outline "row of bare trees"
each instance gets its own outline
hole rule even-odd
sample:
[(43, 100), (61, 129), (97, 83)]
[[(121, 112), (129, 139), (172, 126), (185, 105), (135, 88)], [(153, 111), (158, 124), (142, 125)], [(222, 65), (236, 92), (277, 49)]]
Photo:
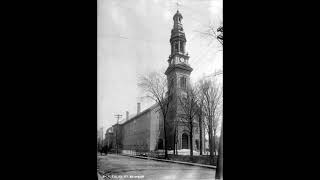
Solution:
[[(174, 153), (176, 153), (177, 126), (182, 125), (189, 131), (190, 145), (190, 155), (193, 156), (193, 145), (194, 131), (197, 125), (199, 129), (199, 134), (200, 155), (202, 155), (203, 149), (202, 145), (204, 140), (202, 136), (203, 131), (207, 133), (209, 138), (209, 148), (210, 156), (212, 157), (216, 155), (216, 142), (217, 130), (222, 110), (222, 87), (218, 84), (216, 80), (202, 79), (194, 85), (189, 84), (185, 90), (181, 91), (177, 96), (177, 98), (179, 105), (176, 121), (174, 127), (175, 132), (173, 138), (174, 146)], [(168, 133), (168, 113), (173, 97), (171, 96), (173, 89), (168, 89), (167, 77), (157, 72), (153, 72), (140, 77), (138, 85), (144, 92), (146, 97), (152, 100), (159, 105), (162, 115), (163, 120), (164, 140), (165, 158), (168, 158), (168, 147), (167, 143), (168, 141), (167, 137)]]
[[(218, 28), (214, 25), (209, 25), (207, 29), (204, 31), (200, 31), (199, 33), (206, 39), (212, 39), (218, 41), (222, 48), (223, 48), (223, 24), (221, 21), (220, 24)], [(223, 179), (223, 121), (221, 121), (221, 130), (220, 134), (218, 151), (219, 153), (216, 172), (215, 179), (218, 180)], [(220, 115), (222, 112), (221, 110), (221, 112)]]
[(184, 125), (188, 128), (190, 136), (190, 155), (193, 156), (193, 132), (196, 124), (199, 129), (200, 151), (200, 155), (202, 155), (203, 149), (202, 145), (203, 141), (202, 134), (204, 130), (208, 135), (209, 141), (209, 151), (211, 157), (215, 156), (217, 148), (216, 145), (217, 129), (221, 118), (222, 112), (222, 87), (218, 84), (216, 80), (201, 79), (195, 86), (190, 85), (186, 91), (179, 96), (179, 98), (181, 109), (178, 116), (183, 125)]

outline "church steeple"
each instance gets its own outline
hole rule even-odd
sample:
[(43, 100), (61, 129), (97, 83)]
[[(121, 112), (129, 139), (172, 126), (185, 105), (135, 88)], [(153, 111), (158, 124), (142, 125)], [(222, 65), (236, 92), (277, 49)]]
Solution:
[(168, 60), (169, 65), (165, 73), (167, 76), (168, 82), (170, 81), (171, 82), (167, 85), (170, 86), (167, 88), (184, 89), (189, 83), (189, 76), (193, 69), (190, 66), (188, 62), (189, 58), (188, 54), (186, 52), (186, 40), (185, 33), (183, 28), (182, 21), (183, 18), (178, 9), (177, 11), (173, 17), (174, 25), (173, 23), (173, 28), (171, 31), (170, 43), (171, 45), (171, 53)]
[(173, 19), (174, 23), (173, 28), (171, 31), (171, 36), (170, 40), (171, 48), (171, 53), (168, 60), (169, 66), (171, 65), (183, 63), (187, 65), (188, 65), (188, 61), (189, 57), (187, 53), (186, 52), (186, 39), (182, 23), (182, 19), (184, 19), (178, 9), (176, 13), (173, 17)]
[(167, 77), (168, 86), (167, 97), (171, 100), (168, 111), (167, 119), (168, 125), (169, 123), (167, 136), (168, 138), (168, 143), (167, 145), (169, 149), (173, 149), (175, 145), (171, 137), (176, 136), (175, 132), (180, 133), (179, 137), (181, 137), (181, 133), (178, 126), (175, 130), (175, 124), (179, 118), (179, 114), (181, 114), (181, 103), (179, 99), (182, 95), (186, 94), (188, 87), (190, 87), (190, 75), (193, 69), (190, 66), (188, 62), (189, 58), (185, 48), (186, 46), (186, 39), (182, 23), (182, 15), (178, 10), (173, 17), (173, 28), (171, 31), (170, 43), (171, 45), (171, 53), (168, 60), (169, 65), (165, 73)]
[(183, 33), (182, 20), (183, 18), (180, 12), (179, 11), (178, 9), (176, 13), (173, 17), (174, 23), (174, 27), (173, 29), (181, 30)]

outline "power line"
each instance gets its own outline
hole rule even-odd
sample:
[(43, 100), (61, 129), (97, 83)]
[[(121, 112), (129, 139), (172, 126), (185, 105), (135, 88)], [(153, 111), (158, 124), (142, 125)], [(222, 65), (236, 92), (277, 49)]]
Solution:
[(126, 40), (137, 41), (142, 41), (148, 43), (156, 43), (163, 44), (168, 42), (157, 40), (149, 40), (137, 38), (128, 37), (123, 35), (109, 34), (105, 34), (100, 36), (104, 36), (108, 38), (117, 38)]
[(212, 75), (205, 76), (205, 78), (218, 76), (221, 75), (223, 75), (223, 71), (224, 70), (220, 69), (219, 70), (211, 74)]
[[(160, 43), (160, 41), (149, 40), (141, 39), (135, 39), (122, 36), (116, 36), (111, 35), (110, 37), (118, 38), (122, 39), (133, 40), (142, 41), (152, 43), (157, 42), (155, 43)], [(196, 23), (201, 24), (200, 21), (200, 19), (196, 18), (195, 17), (193, 13), (188, 13), (190, 12), (186, 10), (184, 13), (189, 14), (190, 20), (194, 21)], [(115, 3), (114, 5), (118, 7), (123, 8), (129, 10), (135, 14), (136, 12), (130, 7), (126, 7), (122, 5), (119, 4), (121, 3)], [(160, 5), (165, 8), (165, 9), (171, 13), (172, 12), (168, 9), (174, 8), (172, 7), (176, 5), (171, 4), (168, 6), (165, 5), (161, 3), (158, 4)], [(185, 9), (186, 7), (187, 6), (183, 5), (177, 1), (177, 3), (174, 3), (178, 6), (184, 6)], [(187, 9), (189, 9), (194, 12), (196, 12), (190, 8)], [(198, 14), (197, 12), (196, 14)]]
[(116, 114), (115, 117), (117, 118), (117, 122), (118, 124), (119, 120), (122, 116), (121, 114)]
[(116, 135), (116, 152), (118, 155), (118, 141), (117, 136), (119, 129), (119, 119), (123, 116), (119, 114), (116, 114), (115, 116), (117, 119), (117, 123), (115, 135)]
[[(205, 62), (205, 60), (206, 60), (209, 53), (210, 52), (211, 52), (209, 48), (207, 52), (204, 56), (203, 56), (200, 58), (199, 59), (195, 65), (194, 67), (197, 68), (199, 67), (201, 63)], [(220, 50), (218, 50), (213, 53), (216, 53)], [(213, 55), (212, 53), (211, 56)]]
[[(183, 5), (177, 1), (176, 3), (178, 10), (180, 5), (182, 7), (185, 9), (190, 9), (188, 10), (187, 10), (183, 13), (189, 14), (190, 20), (192, 20), (197, 23), (202, 24), (198, 22), (201, 21), (197, 18), (195, 18), (194, 14), (199, 14), (199, 11), (196, 12), (195, 10), (183, 4)], [(151, 40), (139, 39), (130, 38), (120, 35), (109, 35), (109, 37), (118, 38), (126, 40), (141, 41), (147, 42), (150, 43), (166, 43), (168, 42), (162, 41), (155, 41)], [(206, 57), (209, 52), (209, 49), (212, 44), (212, 41), (209, 46), (208, 45), (207, 50), (199, 55), (194, 62), (195, 62), (195, 67), (198, 67), (199, 63), (200, 61), (201, 63), (201, 58)], [(172, 8), (176, 5), (173, 4), (167, 5), (160, 3), (158, 4), (160, 5), (165, 8), (165, 9), (171, 13), (172, 12), (168, 10)], [(128, 9), (133, 12), (136, 13), (132, 8), (121, 6), (119, 3), (114, 5), (123, 8)], [(194, 39), (195, 35), (193, 35), (190, 41)], [(190, 11), (194, 12), (195, 13), (190, 13)], [(202, 11), (201, 13), (203, 13)]]
[(205, 50), (202, 51), (201, 54), (200, 54), (195, 58), (194, 65), (195, 68), (198, 67), (199, 62), (201, 62), (201, 59), (204, 57), (210, 52), (212, 44), (214, 43), (212, 42), (210, 42), (210, 43)]

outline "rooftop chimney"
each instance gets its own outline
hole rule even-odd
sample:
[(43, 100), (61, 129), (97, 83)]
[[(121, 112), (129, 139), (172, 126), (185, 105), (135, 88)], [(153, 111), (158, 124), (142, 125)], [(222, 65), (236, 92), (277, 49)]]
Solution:
[(129, 118), (129, 111), (126, 111), (126, 120), (130, 119)]
[(139, 114), (141, 110), (141, 103), (137, 103), (137, 114)]

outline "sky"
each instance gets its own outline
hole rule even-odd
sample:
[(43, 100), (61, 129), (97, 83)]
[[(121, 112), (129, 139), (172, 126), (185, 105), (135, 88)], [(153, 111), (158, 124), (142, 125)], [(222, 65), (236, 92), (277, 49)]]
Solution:
[(126, 115), (127, 110), (131, 116), (137, 113), (137, 102), (141, 102), (141, 111), (150, 107), (154, 102), (141, 99), (142, 93), (137, 84), (138, 76), (153, 71), (164, 72), (168, 66), (168, 58), (170, 54), (170, 34), (173, 27), (173, 16), (176, 12), (178, 8), (183, 17), (182, 21), (187, 41), (186, 46), (186, 50), (190, 56), (189, 63), (193, 70), (191, 74), (191, 81), (194, 82), (203, 77), (210, 75), (217, 70), (222, 70), (222, 47), (216, 40), (203, 37), (199, 32), (205, 31), (210, 24), (217, 27), (222, 23), (222, 0), (178, 0), (179, 6), (176, 5), (177, 0), (98, 0), (98, 38), (97, 36), (98, 47), (97, 51), (98, 57), (98, 95), (97, 99), (98, 105), (98, 128), (103, 127), (104, 131), (117, 122), (114, 114), (121, 114), (123, 119)]

